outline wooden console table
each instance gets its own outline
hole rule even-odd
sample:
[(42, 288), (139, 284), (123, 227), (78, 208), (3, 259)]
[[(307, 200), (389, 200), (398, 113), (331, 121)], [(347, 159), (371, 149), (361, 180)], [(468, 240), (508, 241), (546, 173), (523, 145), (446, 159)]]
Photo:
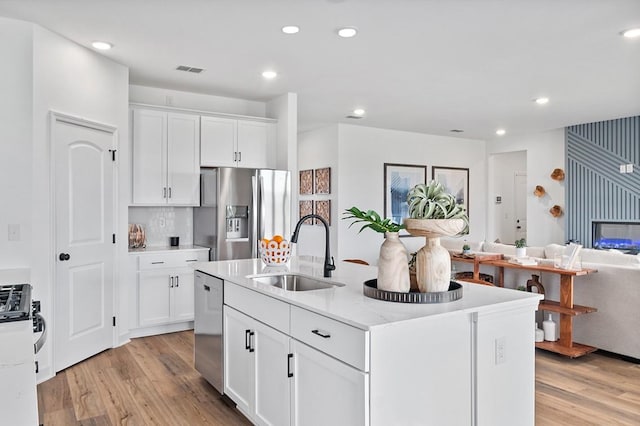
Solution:
[(578, 315), (596, 312), (597, 308), (574, 304), (574, 277), (598, 272), (594, 269), (569, 270), (557, 268), (550, 265), (518, 265), (503, 259), (501, 254), (499, 258), (487, 258), (491, 255), (480, 254), (472, 258), (463, 258), (452, 254), (452, 261), (470, 263), (474, 263), (474, 279), (479, 279), (479, 265), (488, 265), (496, 267), (498, 271), (496, 286), (504, 287), (504, 269), (507, 268), (532, 271), (533, 272), (546, 272), (560, 275), (560, 301), (542, 300), (539, 304), (539, 310), (559, 313), (560, 317), (559, 332), (559, 340), (555, 342), (545, 341), (536, 343), (536, 347), (571, 357), (576, 358), (594, 351), (598, 348), (573, 342), (573, 318)]

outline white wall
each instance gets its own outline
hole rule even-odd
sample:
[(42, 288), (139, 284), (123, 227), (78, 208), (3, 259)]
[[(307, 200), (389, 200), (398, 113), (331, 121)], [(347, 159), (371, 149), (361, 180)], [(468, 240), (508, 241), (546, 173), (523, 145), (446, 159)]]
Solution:
[[(526, 173), (526, 151), (516, 151), (507, 153), (493, 154), (488, 158), (492, 165), (491, 170), (494, 178), (488, 184), (489, 192), (489, 196), (488, 209), (493, 213), (487, 228), (487, 241), (495, 241), (498, 237), (504, 244), (513, 244), (515, 241), (515, 217), (516, 213), (515, 174), (518, 172)], [(495, 200), (497, 196), (501, 196), (502, 202), (498, 205)]]
[[(297, 94), (293, 93), (287, 93), (266, 103), (266, 111), (268, 117), (278, 119), (276, 130), (276, 169), (288, 170), (292, 172), (291, 181), (291, 188), (292, 194), (298, 194), (298, 181), (296, 173), (298, 169), (298, 138), (297, 123), (298, 119), (297, 114)], [(298, 207), (294, 196), (292, 196), (291, 217), (293, 222), (297, 217)], [(295, 224), (296, 223), (292, 223), (292, 228)]]
[[(565, 217), (555, 218), (549, 214), (549, 210), (555, 203), (565, 208), (565, 190), (564, 183), (550, 179), (551, 172), (556, 168), (565, 169), (565, 142), (564, 129), (557, 129), (534, 134), (505, 137), (487, 143), (489, 182), (492, 182), (495, 168), (491, 160), (492, 154), (520, 151), (526, 151), (527, 159), (527, 217), (528, 227), (527, 242), (528, 246), (542, 246), (552, 243), (564, 243)], [(496, 211), (494, 203), (489, 199), (488, 204), (489, 224), (494, 223)], [(533, 195), (533, 191), (536, 185), (542, 185), (547, 192), (547, 196), (539, 198)], [(494, 229), (488, 229), (487, 240), (493, 241), (496, 235)], [(490, 188), (488, 198), (493, 196)]]
[(129, 85), (129, 94), (130, 102), (156, 105), (223, 113), (243, 115), (259, 117), (266, 117), (266, 107), (264, 102), (254, 101), (182, 91), (136, 85)]
[[(32, 165), (31, 161), (32, 151), (32, 81), (32, 25), (25, 22), (0, 18), (0, 55), (3, 65), (0, 69), (0, 192), (2, 203), (0, 210), (0, 269), (30, 267), (31, 243), (31, 207)], [(8, 224), (19, 225), (20, 239), (16, 241), (8, 241)]]
[[(52, 110), (111, 125), (118, 129), (118, 190), (119, 208), (116, 215), (117, 225), (116, 234), (125, 237), (118, 240), (116, 265), (127, 265), (127, 207), (129, 196), (129, 156), (127, 148), (128, 118), (128, 68), (40, 27), (33, 25), (33, 153), (32, 157), (33, 171), (33, 187), (31, 193), (32, 211), (31, 218), (33, 230), (31, 264), (35, 297), (41, 299), (43, 312), (48, 321), (52, 321), (52, 309), (55, 289), (53, 279), (54, 264), (53, 247), (52, 209), (49, 186), (51, 169), (50, 157), (49, 114)], [(51, 343), (47, 343), (39, 355), (40, 360), (41, 378), (51, 374), (52, 358)], [(120, 324), (129, 323), (123, 318), (127, 313), (125, 294), (117, 285), (115, 294), (121, 298), (116, 301), (116, 315), (123, 320)], [(127, 286), (124, 266), (116, 272), (120, 286)], [(52, 332), (48, 342), (53, 340)]]
[[(338, 212), (339, 178), (338, 141), (338, 125), (331, 126), (298, 134), (298, 170), (311, 170), (320, 168), (331, 167), (331, 195), (299, 195), (298, 189), (294, 194), (293, 201), (296, 214), (293, 216), (296, 223), (299, 218), (299, 200), (331, 200), (331, 224), (330, 229), (331, 253), (338, 262), (338, 229), (337, 224), (341, 218)], [(324, 256), (324, 247), (325, 231), (323, 225), (302, 225), (298, 242), (295, 253), (299, 255), (307, 255)], [(299, 180), (299, 173), (294, 170), (294, 179)]]
[[(463, 238), (471, 240), (484, 240), (486, 221), (486, 182), (485, 141), (474, 140), (341, 124), (339, 128), (339, 178), (337, 214), (353, 206), (363, 209), (371, 209), (383, 213), (383, 185), (384, 163), (428, 165), (427, 180), (431, 179), (432, 165), (470, 168), (469, 208), (470, 214), (470, 234)], [(348, 228), (349, 222), (340, 219), (338, 226), (338, 238), (340, 259), (357, 258), (365, 260), (372, 264), (377, 264), (379, 248), (383, 240), (383, 236), (369, 230), (357, 234), (358, 227)], [(415, 251), (424, 245), (424, 238), (408, 237), (401, 239), (409, 251)]]

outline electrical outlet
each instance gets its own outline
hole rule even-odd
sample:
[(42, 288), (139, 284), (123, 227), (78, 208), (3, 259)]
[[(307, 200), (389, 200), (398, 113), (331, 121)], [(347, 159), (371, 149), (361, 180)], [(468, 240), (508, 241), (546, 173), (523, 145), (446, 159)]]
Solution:
[(8, 227), (8, 240), (11, 241), (20, 241), (20, 225), (18, 224), (9, 224)]
[(502, 337), (495, 340), (495, 364), (497, 365), (502, 364), (506, 362), (506, 337)]
[(158, 223), (158, 224), (160, 228), (164, 228), (166, 225), (166, 221), (164, 217), (160, 217)]

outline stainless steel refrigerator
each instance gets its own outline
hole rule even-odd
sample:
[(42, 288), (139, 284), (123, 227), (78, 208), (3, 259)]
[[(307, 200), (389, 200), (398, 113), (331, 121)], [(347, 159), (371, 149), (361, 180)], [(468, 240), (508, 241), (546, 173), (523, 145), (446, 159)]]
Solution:
[(201, 173), (201, 206), (194, 208), (194, 244), (210, 248), (210, 260), (224, 260), (254, 258), (259, 256), (258, 248), (260, 239), (281, 235), (286, 238), (291, 232), (291, 191), (290, 172), (281, 170), (230, 168), (202, 168)]

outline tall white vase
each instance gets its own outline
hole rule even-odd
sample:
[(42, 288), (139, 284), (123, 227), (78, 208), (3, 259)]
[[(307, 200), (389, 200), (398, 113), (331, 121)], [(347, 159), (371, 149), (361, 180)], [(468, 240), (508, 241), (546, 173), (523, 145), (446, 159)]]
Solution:
[(408, 232), (413, 235), (426, 237), (426, 245), (417, 252), (416, 261), (416, 268), (417, 282), (420, 292), (440, 292), (449, 290), (451, 272), (451, 261), (449, 251), (440, 245), (440, 237), (458, 235), (464, 228), (466, 223), (461, 219), (405, 219), (404, 223)]
[(408, 261), (408, 253), (404, 245), (400, 240), (398, 232), (389, 232), (385, 234), (385, 240), (380, 248), (378, 264), (378, 269), (377, 288), (381, 290), (399, 292), (409, 292), (410, 288)]
[(449, 289), (451, 274), (451, 264), (450, 255), (447, 249), (441, 246), (439, 237), (434, 237), (430, 238), (426, 238), (426, 245), (420, 249), (417, 253), (416, 265), (417, 281), (420, 292), (443, 292)]

